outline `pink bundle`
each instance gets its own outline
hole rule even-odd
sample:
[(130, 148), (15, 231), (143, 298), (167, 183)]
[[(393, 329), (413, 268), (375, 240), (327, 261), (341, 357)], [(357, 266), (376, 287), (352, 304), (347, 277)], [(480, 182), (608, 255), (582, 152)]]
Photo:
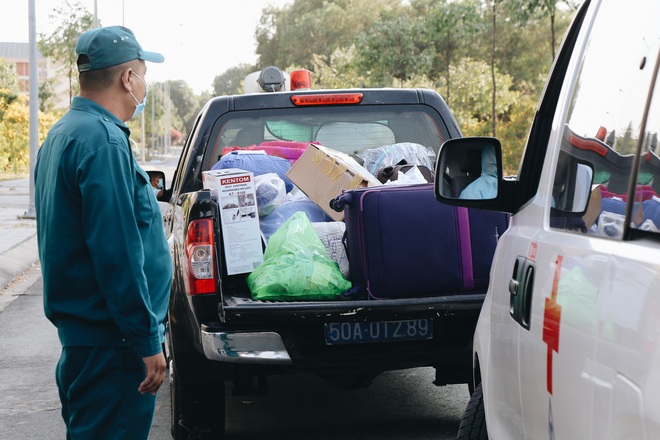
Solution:
[(285, 158), (292, 164), (296, 162), (297, 160), (309, 146), (310, 142), (284, 141), (266, 141), (257, 145), (245, 146), (247, 147), (232, 146), (224, 147), (221, 152), (222, 156), (236, 150), (263, 150), (269, 155)]
[[(658, 196), (650, 185), (637, 185), (635, 193), (635, 198), (637, 202), (645, 201)], [(602, 198), (611, 198), (615, 197), (624, 200), (622, 201), (627, 201), (628, 194), (615, 194), (610, 192), (604, 184), (600, 186)]]

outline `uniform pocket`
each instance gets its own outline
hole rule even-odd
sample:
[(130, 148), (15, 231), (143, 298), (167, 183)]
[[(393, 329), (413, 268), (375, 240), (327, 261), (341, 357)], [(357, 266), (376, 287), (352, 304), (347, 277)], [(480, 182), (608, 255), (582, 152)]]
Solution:
[(160, 212), (153, 191), (148, 174), (139, 166), (136, 168), (135, 201), (135, 210), (136, 218), (139, 224), (149, 224), (153, 221), (155, 216), (157, 218)]

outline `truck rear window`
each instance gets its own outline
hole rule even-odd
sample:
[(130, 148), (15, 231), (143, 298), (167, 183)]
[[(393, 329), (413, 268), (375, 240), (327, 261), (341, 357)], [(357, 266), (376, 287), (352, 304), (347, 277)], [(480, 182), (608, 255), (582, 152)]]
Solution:
[(269, 110), (239, 111), (226, 114), (218, 120), (214, 127), (203, 163), (203, 170), (208, 170), (225, 154), (233, 147), (247, 147), (266, 143), (270, 145), (278, 141), (285, 145), (291, 142), (314, 142), (350, 155), (361, 163), (359, 155), (367, 150), (403, 142), (419, 144), (431, 149), (437, 153), (441, 144), (449, 138), (447, 129), (439, 115), (424, 106), (383, 105), (368, 107), (298, 108)]

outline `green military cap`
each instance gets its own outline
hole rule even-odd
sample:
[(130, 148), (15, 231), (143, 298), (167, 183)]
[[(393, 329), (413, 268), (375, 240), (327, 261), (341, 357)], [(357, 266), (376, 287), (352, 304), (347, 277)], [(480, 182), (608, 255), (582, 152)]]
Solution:
[(164, 62), (164, 56), (160, 53), (144, 51), (131, 30), (122, 26), (111, 26), (95, 28), (84, 33), (80, 36), (75, 49), (78, 56), (78, 72), (83, 72), (101, 69), (120, 64), (137, 59), (159, 63)]

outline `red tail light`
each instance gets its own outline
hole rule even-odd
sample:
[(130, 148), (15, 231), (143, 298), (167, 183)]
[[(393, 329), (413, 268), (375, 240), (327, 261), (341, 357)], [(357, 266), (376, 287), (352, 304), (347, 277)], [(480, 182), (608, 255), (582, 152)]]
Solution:
[(321, 94), (299, 95), (295, 95), (291, 96), (291, 100), (294, 105), (301, 106), (324, 105), (342, 105), (359, 104), (363, 97), (363, 93), (333, 93), (331, 94)]
[(608, 151), (607, 147), (598, 143), (596, 140), (586, 139), (570, 134), (570, 143), (576, 147), (585, 150), (589, 150), (594, 152), (604, 157), (607, 155)]
[(214, 293), (216, 290), (216, 282), (215, 269), (216, 265), (213, 226), (213, 219), (199, 219), (190, 222), (186, 239), (187, 275), (185, 281), (188, 294), (193, 295)]

